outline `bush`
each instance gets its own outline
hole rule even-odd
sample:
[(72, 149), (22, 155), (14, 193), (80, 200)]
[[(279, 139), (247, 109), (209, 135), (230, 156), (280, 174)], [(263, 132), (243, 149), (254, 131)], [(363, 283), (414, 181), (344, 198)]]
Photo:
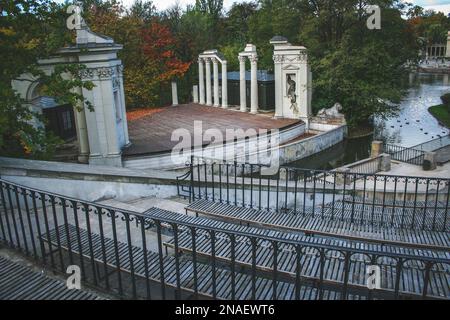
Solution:
[(450, 92), (448, 93), (447, 93), (443, 95), (440, 97), (444, 105), (449, 106), (450, 106)]

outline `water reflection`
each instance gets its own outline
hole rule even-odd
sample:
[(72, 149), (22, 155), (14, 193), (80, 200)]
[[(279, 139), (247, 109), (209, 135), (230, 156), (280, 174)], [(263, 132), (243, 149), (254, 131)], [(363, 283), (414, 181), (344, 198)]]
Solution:
[(375, 119), (375, 130), (374, 134), (366, 137), (354, 139), (348, 139), (324, 151), (301, 160), (291, 163), (290, 165), (303, 168), (320, 169), (331, 169), (366, 158), (370, 155), (370, 145), (374, 138), (380, 140), (390, 143), (394, 143), (406, 147), (415, 145), (449, 134), (450, 130), (440, 125), (436, 119), (427, 111), (429, 107), (441, 103), (440, 96), (447, 92), (450, 92), (449, 81), (449, 75), (427, 74), (414, 74), (410, 76), (411, 86), (406, 96), (399, 106), (399, 112), (397, 116), (385, 120), (379, 119)]
[(411, 80), (413, 80), (412, 86), (404, 99), (400, 105), (398, 116), (390, 118), (386, 120), (380, 119), (375, 119), (375, 137), (384, 141), (407, 147), (419, 144), (448, 134), (449, 130), (439, 124), (437, 120), (427, 111), (429, 107), (441, 103), (440, 96), (449, 91), (448, 80), (448, 75), (428, 74), (415, 74)]

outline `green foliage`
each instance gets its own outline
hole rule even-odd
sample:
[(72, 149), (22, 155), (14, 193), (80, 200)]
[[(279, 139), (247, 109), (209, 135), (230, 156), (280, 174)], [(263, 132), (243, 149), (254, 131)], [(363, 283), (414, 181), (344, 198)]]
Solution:
[(71, 35), (65, 27), (66, 17), (64, 6), (56, 4), (48, 0), (8, 0), (1, 3), (0, 35), (0, 51), (2, 55), (0, 62), (0, 122), (0, 154), (6, 156), (23, 156), (32, 158), (47, 159), (52, 156), (57, 144), (62, 142), (50, 133), (46, 132), (40, 123), (45, 123), (44, 119), (29, 107), (25, 103), (11, 87), (12, 81), (30, 81), (28, 77), (22, 77), (27, 74), (39, 79), (44, 93), (56, 97), (58, 101), (77, 105), (84, 98), (72, 90), (77, 87), (91, 88), (93, 84), (81, 82), (77, 75), (82, 66), (78, 65), (63, 65), (57, 66), (52, 74), (44, 74), (37, 66), (37, 59), (49, 57), (58, 49), (71, 41)]
[(447, 93), (443, 95), (440, 97), (444, 105), (450, 106), (450, 92), (448, 93)]
[(450, 105), (436, 105), (438, 106), (433, 106), (428, 109), (429, 112), (442, 124), (449, 128), (450, 128)]

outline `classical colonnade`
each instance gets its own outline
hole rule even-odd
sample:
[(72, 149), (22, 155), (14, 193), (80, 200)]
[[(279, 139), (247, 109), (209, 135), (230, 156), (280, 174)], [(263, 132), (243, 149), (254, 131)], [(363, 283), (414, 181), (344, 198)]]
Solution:
[(425, 52), (425, 57), (429, 59), (442, 58), (446, 57), (446, 49), (447, 49), (445, 44), (433, 44), (427, 46)]
[[(271, 39), (270, 44), (274, 46), (273, 57), (274, 61), (275, 103), (275, 117), (282, 118), (300, 119), (308, 125), (312, 112), (311, 107), (312, 77), (308, 61), (307, 48), (293, 45), (285, 37), (276, 36)], [(226, 62), (217, 50), (208, 50), (199, 55), (199, 86), (194, 86), (193, 94), (195, 103), (199, 103), (203, 105), (219, 107), (219, 92), (218, 62), (222, 63), (222, 107), (227, 108), (227, 66)], [(247, 111), (246, 60), (250, 60), (250, 113), (258, 114), (258, 57), (255, 45), (247, 44), (244, 50), (238, 54), (239, 64), (239, 91), (240, 101), (239, 109), (242, 113)], [(211, 61), (213, 65), (213, 77), (211, 77)], [(211, 87), (211, 78), (214, 83)]]
[[(221, 104), (223, 108), (228, 108), (227, 67), (227, 62), (217, 50), (208, 50), (200, 54), (198, 59), (199, 69), (199, 86), (194, 86), (193, 90), (194, 102), (204, 105), (218, 107), (220, 106), (219, 85), (219, 63), (221, 64), (222, 84), (221, 96), (222, 100)], [(251, 113), (258, 113), (258, 95), (257, 72), (257, 63), (258, 59), (255, 45), (248, 44), (244, 51), (240, 53), (238, 57), (240, 62), (240, 111), (247, 112), (246, 93), (246, 71), (245, 64), (247, 59), (250, 59), (251, 69)], [(213, 66), (212, 86), (211, 83), (211, 62)]]
[[(219, 54), (217, 50), (210, 50), (202, 53), (198, 58), (199, 68), (199, 99), (198, 103), (205, 105), (217, 107), (220, 107), (219, 84), (219, 69), (218, 64), (221, 63), (222, 81), (222, 92), (221, 96), (222, 100), (222, 108), (228, 108), (227, 76), (227, 61)], [(213, 89), (211, 85), (211, 61), (213, 66)], [(205, 90), (206, 92), (206, 100), (205, 97)]]

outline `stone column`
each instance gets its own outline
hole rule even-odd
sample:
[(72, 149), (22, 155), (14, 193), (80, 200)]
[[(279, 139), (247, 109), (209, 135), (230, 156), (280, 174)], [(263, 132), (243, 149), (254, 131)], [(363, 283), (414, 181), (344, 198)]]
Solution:
[(211, 69), (210, 58), (205, 58), (205, 63), (206, 75), (205, 73), (206, 79), (206, 105), (210, 106), (212, 105), (212, 101), (211, 82)]
[(213, 66), (213, 84), (214, 92), (213, 90), (214, 107), (219, 107), (219, 85), (218, 66), (218, 61), (216, 58), (212, 58)]
[(174, 81), (171, 82), (172, 94), (172, 104), (173, 106), (177, 106), (178, 104), (178, 100), (177, 87), (177, 83)]
[(258, 93), (257, 72), (257, 64), (258, 58), (255, 54), (250, 57), (251, 67), (251, 113), (256, 114), (258, 111)]
[(244, 56), (239, 56), (240, 68), (240, 111), (242, 112), (246, 112), (246, 92), (245, 65), (246, 57)]
[(274, 117), (278, 118), (283, 116), (282, 89), (282, 85), (281, 72), (282, 74), (281, 66), (283, 59), (284, 58), (280, 55), (273, 55), (274, 67), (275, 89), (275, 113)]
[[(85, 115), (85, 110), (83, 102), (79, 102), (77, 107), (74, 109), (76, 129), (77, 129), (77, 135), (79, 146), (79, 152), (78, 161), (82, 163), (87, 163), (89, 158), (89, 145), (87, 127)], [(82, 95), (82, 91), (81, 87), (76, 87), (76, 94)]]
[(450, 31), (448, 31), (447, 39), (446, 52), (446, 58), (450, 59)]
[(122, 120), (123, 118), (122, 125), (124, 134), (125, 144), (128, 147), (131, 143), (129, 139), (128, 126), (126, 114), (126, 109), (124, 89), (123, 78), (123, 67), (122, 65), (118, 68), (119, 72), (120, 90), (119, 89), (120, 94), (120, 98), (122, 102), (122, 109), (123, 113)]
[(227, 61), (225, 60), (223, 61), (222, 62), (222, 108), (228, 108), (228, 104), (227, 79)]
[(195, 85), (194, 84), (192, 93), (193, 95), (193, 101), (194, 103), (198, 103), (199, 102), (198, 87), (199, 86)]
[(204, 72), (203, 59), (201, 58), (198, 59), (199, 67), (199, 103), (203, 105), (205, 104), (205, 97), (204, 78)]

